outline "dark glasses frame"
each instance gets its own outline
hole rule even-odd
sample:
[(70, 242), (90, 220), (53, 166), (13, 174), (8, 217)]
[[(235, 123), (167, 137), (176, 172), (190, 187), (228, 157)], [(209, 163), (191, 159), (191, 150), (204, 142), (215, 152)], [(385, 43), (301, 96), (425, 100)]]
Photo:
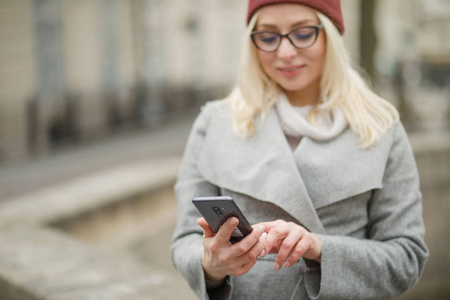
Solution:
[[(288, 39), (289, 41), (295, 48), (300, 49), (305, 49), (311, 47), (316, 41), (318, 37), (319, 33), (320, 30), (324, 27), (322, 23), (318, 25), (304, 26), (298, 27), (285, 34), (284, 35), (276, 32), (268, 31), (254, 31), (250, 34), (252, 41), (256, 48), (264, 52), (272, 52), (277, 51), (279, 47), (281, 44), (281, 42), (284, 37)], [(289, 35), (298, 30), (304, 28), (313, 28), (315, 31), (315, 36), (314, 41), (311, 42), (311, 44), (305, 47), (300, 47), (296, 46), (289, 36)], [(280, 37), (279, 41), (278, 39), (278, 44), (274, 50), (268, 51), (260, 48), (255, 40), (256, 34), (267, 33), (274, 34)]]

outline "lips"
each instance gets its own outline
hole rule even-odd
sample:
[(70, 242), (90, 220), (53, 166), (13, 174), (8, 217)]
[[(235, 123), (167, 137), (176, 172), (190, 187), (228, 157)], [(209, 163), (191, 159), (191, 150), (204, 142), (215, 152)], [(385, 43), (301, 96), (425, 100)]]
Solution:
[(304, 67), (304, 65), (291, 65), (293, 66), (278, 67), (277, 70), (280, 71), (283, 76), (290, 77), (298, 75)]

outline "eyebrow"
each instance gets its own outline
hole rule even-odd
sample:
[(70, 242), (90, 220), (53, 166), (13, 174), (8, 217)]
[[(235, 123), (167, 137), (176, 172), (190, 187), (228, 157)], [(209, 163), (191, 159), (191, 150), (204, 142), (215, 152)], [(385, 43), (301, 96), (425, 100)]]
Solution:
[[(291, 25), (291, 29), (292, 28), (303, 25), (306, 23), (313, 22), (316, 20), (308, 19), (307, 20), (303, 20), (295, 23)], [(258, 24), (257, 27), (266, 27), (276, 29), (278, 28), (278, 26), (271, 24), (266, 24), (262, 23), (264, 24)]]

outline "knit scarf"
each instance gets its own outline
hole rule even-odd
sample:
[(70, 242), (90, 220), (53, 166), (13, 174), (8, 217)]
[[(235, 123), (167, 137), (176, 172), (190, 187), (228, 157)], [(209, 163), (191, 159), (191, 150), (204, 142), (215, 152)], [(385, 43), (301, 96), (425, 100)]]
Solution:
[(285, 95), (281, 93), (276, 104), (276, 109), (280, 120), (281, 126), (286, 136), (295, 138), (299, 141), (301, 137), (306, 136), (310, 138), (321, 142), (328, 141), (334, 138), (344, 131), (348, 124), (344, 114), (341, 109), (334, 109), (325, 117), (318, 118), (316, 126), (314, 126), (307, 121), (306, 117), (312, 108), (314, 106), (297, 107), (293, 107)]

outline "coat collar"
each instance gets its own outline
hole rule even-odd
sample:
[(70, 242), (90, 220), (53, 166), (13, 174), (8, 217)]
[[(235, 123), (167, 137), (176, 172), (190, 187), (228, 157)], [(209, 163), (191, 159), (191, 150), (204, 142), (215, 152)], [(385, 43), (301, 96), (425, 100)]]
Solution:
[(349, 127), (334, 139), (321, 142), (304, 136), (297, 149), (292, 153), (279, 121), (277, 112), (273, 108), (269, 111), (264, 121), (257, 124), (257, 133), (249, 139), (243, 139), (234, 135), (231, 124), (231, 113), (228, 106), (222, 101), (215, 109), (209, 110), (211, 118), (207, 128), (204, 142), (198, 161), (198, 168), (203, 177), (210, 182), (220, 187), (250, 196), (256, 199), (272, 203), (283, 209), (312, 232), (323, 233), (324, 229), (316, 210), (333, 203), (368, 191), (382, 187), (382, 182), (393, 139), (393, 129), (389, 130), (380, 143), (368, 149), (361, 149), (358, 137)]
[(324, 229), (313, 205), (310, 198), (278, 119), (276, 112), (272, 108), (263, 122), (259, 122), (256, 134), (251, 138), (243, 139), (234, 135), (232, 131), (230, 112), (226, 110), (217, 113), (211, 121), (207, 130), (204, 144), (199, 158), (198, 167), (204, 178), (218, 186), (241, 193), (262, 201), (270, 202), (278, 206), (291, 215), (310, 231), (323, 234)]

